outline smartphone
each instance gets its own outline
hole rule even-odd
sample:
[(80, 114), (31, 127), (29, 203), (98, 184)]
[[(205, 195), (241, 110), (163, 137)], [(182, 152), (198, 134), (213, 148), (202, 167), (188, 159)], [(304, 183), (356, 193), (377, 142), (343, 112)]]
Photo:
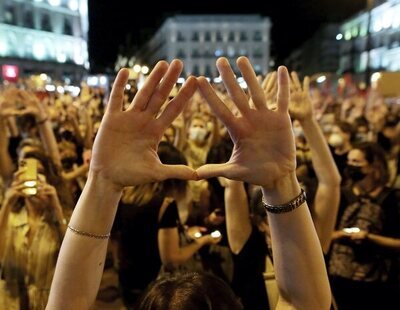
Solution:
[(216, 238), (222, 237), (221, 236), (221, 235), (220, 231), (216, 230), (211, 233), (211, 237)]
[(348, 228), (344, 228), (343, 231), (347, 233), (359, 233), (360, 231), (361, 230), (357, 227), (352, 227)]
[(24, 186), (25, 188), (21, 191), (27, 195), (36, 195), (37, 193), (37, 160), (33, 158), (29, 158), (21, 160), (19, 166), (25, 168), (25, 172), (21, 175), (20, 179), (25, 181), (24, 182)]

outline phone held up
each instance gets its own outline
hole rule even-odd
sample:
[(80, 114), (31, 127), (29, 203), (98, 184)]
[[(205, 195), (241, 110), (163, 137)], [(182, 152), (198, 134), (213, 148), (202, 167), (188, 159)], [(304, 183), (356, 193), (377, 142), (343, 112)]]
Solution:
[(21, 160), (19, 165), (21, 168), (25, 168), (25, 172), (20, 176), (20, 179), (24, 181), (24, 187), (22, 191), (25, 195), (32, 196), (37, 194), (37, 160), (33, 158), (29, 158)]

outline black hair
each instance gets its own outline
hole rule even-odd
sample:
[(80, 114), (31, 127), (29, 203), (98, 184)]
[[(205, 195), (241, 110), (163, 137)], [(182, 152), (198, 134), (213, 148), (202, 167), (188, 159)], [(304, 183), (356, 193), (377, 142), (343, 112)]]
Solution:
[(134, 309), (143, 310), (181, 310), (185, 309), (196, 310), (210, 310), (214, 309), (223, 310), (238, 310), (243, 308), (227, 283), (212, 274), (200, 273), (179, 273), (166, 278), (162, 278), (152, 283), (145, 292)]
[[(173, 165), (187, 165), (187, 160), (180, 151), (171, 144), (163, 141), (159, 144), (157, 152), (161, 162), (164, 164)], [(180, 193), (185, 193), (187, 186), (187, 181), (178, 179), (168, 179), (162, 182), (163, 190), (167, 193), (173, 190), (177, 191)]]
[(383, 186), (386, 185), (389, 180), (389, 174), (387, 162), (384, 150), (377, 143), (369, 142), (366, 142), (355, 145), (353, 148), (359, 150), (363, 153), (365, 158), (371, 166), (373, 166), (375, 170), (375, 180), (378, 184)]

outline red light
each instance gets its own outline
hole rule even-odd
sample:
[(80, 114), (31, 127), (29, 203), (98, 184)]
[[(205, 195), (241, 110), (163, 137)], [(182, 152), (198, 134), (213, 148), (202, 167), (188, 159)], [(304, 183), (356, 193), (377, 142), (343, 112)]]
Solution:
[(2, 68), (2, 73), (3, 79), (12, 82), (16, 82), (18, 79), (19, 74), (19, 70), (18, 66), (10, 65), (3, 65)]

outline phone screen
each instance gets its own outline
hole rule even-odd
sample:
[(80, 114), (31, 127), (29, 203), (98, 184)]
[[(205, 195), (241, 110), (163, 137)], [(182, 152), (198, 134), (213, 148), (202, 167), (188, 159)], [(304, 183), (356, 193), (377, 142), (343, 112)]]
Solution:
[(24, 180), (24, 186), (25, 188), (21, 191), (27, 195), (36, 195), (37, 193), (37, 160), (33, 158), (28, 158), (20, 161), (20, 167), (22, 167), (26, 168), (25, 172), (21, 175), (21, 180)]

